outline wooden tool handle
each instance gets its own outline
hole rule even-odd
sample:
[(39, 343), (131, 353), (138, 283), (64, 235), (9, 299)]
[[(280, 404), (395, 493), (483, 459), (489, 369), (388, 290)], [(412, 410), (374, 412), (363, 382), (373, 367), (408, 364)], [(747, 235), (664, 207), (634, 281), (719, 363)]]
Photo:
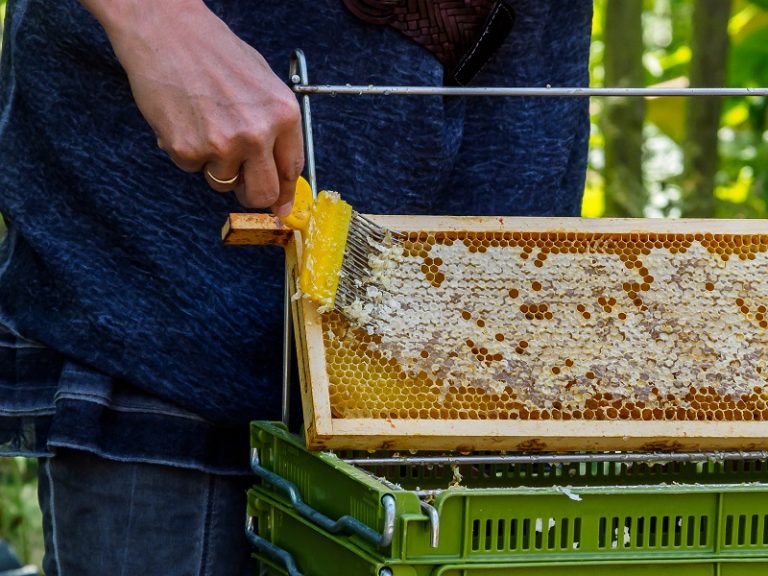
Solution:
[(286, 226), (276, 217), (270, 214), (248, 213), (231, 213), (223, 226), (221, 235), (225, 244), (234, 245), (247, 245), (251, 244), (262, 245), (273, 245), (286, 246), (294, 231)]
[(301, 176), (297, 182), (293, 206), (290, 214), (284, 218), (282, 222), (274, 216), (269, 214), (231, 213), (222, 230), (222, 238), (225, 244), (286, 245), (294, 229), (306, 234), (314, 201), (312, 190), (308, 182)]

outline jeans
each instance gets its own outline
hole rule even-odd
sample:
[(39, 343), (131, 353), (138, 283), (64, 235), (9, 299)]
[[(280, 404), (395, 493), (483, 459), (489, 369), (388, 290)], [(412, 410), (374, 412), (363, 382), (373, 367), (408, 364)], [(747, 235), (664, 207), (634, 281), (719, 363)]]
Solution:
[(40, 458), (39, 493), (45, 536), (44, 569), (46, 576), (252, 576), (257, 573), (244, 532), (246, 491), (252, 480), (244, 477), (220, 476), (202, 472), (152, 464), (110, 461), (83, 451), (61, 450), (53, 458)]

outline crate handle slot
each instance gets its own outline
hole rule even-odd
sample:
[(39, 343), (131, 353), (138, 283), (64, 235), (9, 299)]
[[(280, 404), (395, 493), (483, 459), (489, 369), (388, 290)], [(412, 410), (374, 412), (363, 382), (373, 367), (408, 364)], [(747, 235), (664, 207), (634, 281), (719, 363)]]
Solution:
[(287, 551), (273, 544), (256, 533), (254, 518), (246, 515), (246, 536), (248, 540), (255, 549), (283, 564), (289, 576), (303, 576), (296, 565), (292, 555)]
[(381, 534), (350, 515), (345, 515), (336, 520), (331, 519), (309, 505), (305, 503), (296, 485), (260, 465), (258, 449), (253, 449), (251, 455), (251, 467), (255, 475), (267, 482), (286, 494), (295, 510), (303, 517), (325, 530), (333, 534), (345, 533), (357, 535), (381, 548), (388, 546), (392, 541), (395, 527), (396, 505), (394, 497), (386, 493), (381, 500), (384, 510), (384, 527)]

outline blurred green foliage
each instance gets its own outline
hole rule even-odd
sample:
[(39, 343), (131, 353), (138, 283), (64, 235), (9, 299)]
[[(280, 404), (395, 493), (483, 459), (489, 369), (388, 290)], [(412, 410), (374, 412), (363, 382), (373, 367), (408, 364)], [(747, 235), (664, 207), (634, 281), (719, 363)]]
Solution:
[[(718, 135), (719, 158), (716, 179), (714, 217), (733, 218), (768, 218), (768, 98), (753, 96), (725, 99)], [(645, 110), (643, 169), (643, 184), (648, 193), (648, 204), (635, 216), (660, 217), (679, 216), (686, 212), (680, 182), (683, 170), (686, 98), (647, 98)], [(690, 44), (694, 0), (645, 0), (642, 21), (644, 43), (643, 66), (647, 85), (667, 83), (673, 86), (687, 86), (692, 54)], [(730, 43), (726, 84), (730, 87), (768, 87), (768, 0), (733, 0), (731, 18), (727, 24)], [(598, 120), (605, 104), (594, 98), (591, 104), (592, 124), (589, 167), (583, 214), (592, 217), (614, 215), (605, 212), (605, 195), (602, 171), (604, 166), (604, 142)], [(603, 62), (605, 50), (603, 27), (606, 2), (622, 0), (596, 0), (590, 72), (592, 86), (603, 86)]]
[(42, 531), (42, 519), (37, 500), (37, 460), (18, 458), (0, 458), (0, 537), (8, 542), (16, 551), (23, 563), (41, 565), (44, 549)]

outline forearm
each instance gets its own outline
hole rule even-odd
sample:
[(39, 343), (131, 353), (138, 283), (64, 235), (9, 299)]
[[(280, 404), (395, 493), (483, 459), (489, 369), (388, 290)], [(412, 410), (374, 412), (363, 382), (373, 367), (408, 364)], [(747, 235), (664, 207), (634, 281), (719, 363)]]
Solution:
[(202, 21), (201, 16), (213, 16), (201, 0), (164, 0), (160, 1), (132, 0), (80, 0), (82, 5), (98, 20), (107, 34), (118, 57), (124, 66), (130, 62), (123, 62), (123, 58), (132, 56), (135, 51), (143, 49), (152, 52), (160, 49), (159, 44), (166, 38), (184, 33), (183, 20), (188, 19), (198, 22)]
[(184, 10), (206, 8), (202, 0), (163, 0), (159, 2), (140, 0), (80, 0), (81, 4), (97, 19), (109, 34), (131, 29), (139, 31), (149, 26), (154, 27), (156, 22), (182, 14)]

